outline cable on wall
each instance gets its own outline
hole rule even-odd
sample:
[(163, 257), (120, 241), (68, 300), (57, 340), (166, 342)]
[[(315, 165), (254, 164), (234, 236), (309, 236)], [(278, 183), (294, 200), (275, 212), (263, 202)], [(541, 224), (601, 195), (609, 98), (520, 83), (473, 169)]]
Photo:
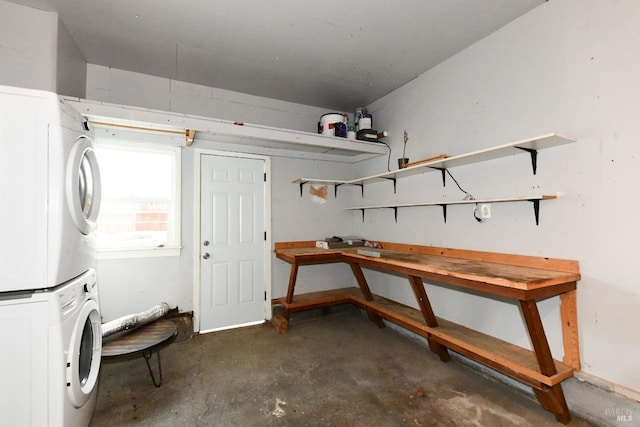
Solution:
[(383, 144), (387, 147), (388, 151), (387, 166), (387, 171), (390, 172), (390, 165), (391, 149), (389, 145), (386, 142), (382, 141), (378, 141), (378, 142)]

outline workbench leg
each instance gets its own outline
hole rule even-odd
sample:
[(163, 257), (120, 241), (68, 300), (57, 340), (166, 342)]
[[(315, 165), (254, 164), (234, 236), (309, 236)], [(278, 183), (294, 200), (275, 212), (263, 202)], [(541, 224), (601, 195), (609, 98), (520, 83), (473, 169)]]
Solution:
[[(357, 281), (362, 294), (366, 301), (373, 301), (374, 299), (373, 295), (370, 290), (370, 289), (359, 264), (350, 262), (349, 264), (355, 277)], [(367, 307), (366, 309), (369, 320), (374, 323), (377, 327), (381, 328), (385, 327), (383, 320), (381, 316), (373, 312)]]
[[(522, 311), (541, 372), (543, 375), (550, 376), (555, 375), (557, 372), (554, 362), (535, 300), (528, 300), (524, 301), (519, 301)], [(560, 383), (553, 386), (540, 390), (534, 389), (535, 394), (543, 408), (554, 413), (558, 421), (564, 424), (568, 423), (571, 417), (561, 385)]]
[(577, 293), (575, 289), (566, 293), (560, 295), (560, 312), (562, 329), (563, 345), (564, 354), (562, 362), (572, 367), (576, 371), (580, 370), (579, 342), (578, 335), (577, 310)]
[[(428, 326), (433, 327), (437, 327), (438, 325), (437, 320), (431, 306), (425, 290), (422, 278), (415, 276), (409, 276), (409, 280), (419, 305), (425, 321)], [(430, 348), (432, 352), (436, 353), (443, 362), (448, 362), (450, 359), (450, 355), (446, 347), (428, 337), (427, 338)]]
[(288, 322), (290, 317), (289, 304), (292, 304), (295, 290), (295, 286), (297, 278), (298, 268), (299, 267), (298, 263), (294, 261), (291, 265), (290, 275), (289, 279), (287, 295), (285, 301), (285, 306), (283, 315), (284, 319)]
[(544, 409), (555, 414), (556, 420), (564, 424), (570, 423), (571, 417), (562, 388), (560, 383), (548, 388), (549, 389), (542, 390), (534, 389), (536, 396)]

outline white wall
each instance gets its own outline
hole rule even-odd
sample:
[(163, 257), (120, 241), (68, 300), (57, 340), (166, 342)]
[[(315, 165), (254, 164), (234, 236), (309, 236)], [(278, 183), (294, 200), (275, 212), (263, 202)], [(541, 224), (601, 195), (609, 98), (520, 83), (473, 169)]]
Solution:
[(57, 48), (57, 29), (58, 17), (56, 13), (43, 11), (0, 0), (0, 65), (0, 84), (4, 85), (52, 91), (56, 91), (56, 80), (55, 76)]
[(215, 118), (311, 132), (317, 132), (317, 123), (321, 115), (327, 112), (323, 109), (304, 105), (194, 84), (91, 64), (87, 64), (87, 99), (98, 100), (106, 102)]
[(85, 60), (63, 22), (58, 20), (57, 52), (56, 73), (56, 92), (61, 95), (71, 96), (81, 98), (85, 98), (86, 90), (86, 75), (87, 65)]
[[(99, 101), (233, 120), (239, 120), (251, 123), (310, 131), (315, 131), (318, 117), (325, 112), (318, 108), (258, 97), (98, 66), (89, 64), (87, 72), (87, 98)], [(180, 257), (165, 257), (122, 260), (99, 260), (98, 265), (102, 313), (105, 321), (144, 310), (163, 301), (184, 311), (193, 311), (194, 265), (194, 149), (184, 147), (182, 151), (182, 251)], [(349, 235), (351, 215), (342, 210), (348, 203), (348, 199), (329, 196), (325, 204), (313, 203), (306, 187), (304, 197), (300, 197), (299, 187), (290, 182), (303, 175), (330, 175), (349, 180), (353, 175), (352, 164), (274, 157), (271, 162), (272, 182), (271, 241), (282, 241), (318, 239), (333, 235)], [(350, 284), (353, 280), (349, 269), (345, 266), (329, 269), (310, 266), (301, 268), (299, 275), (299, 290), (323, 289)], [(288, 282), (289, 265), (272, 256), (272, 297), (285, 296)], [(207, 148), (208, 142), (196, 139), (192, 148)]]
[(21, 87), (51, 91), (59, 94), (84, 98), (86, 85), (86, 63), (83, 57), (63, 22), (59, 20), (57, 13), (40, 10), (0, 0), (0, 81), (2, 85)]
[[(640, 234), (638, 186), (640, 179), (640, 3), (632, 0), (551, 0), (370, 106), (379, 129), (389, 129), (393, 163), (402, 151), (402, 130), (408, 130), (407, 156), (415, 160), (443, 153), (454, 155), (556, 131), (578, 139), (576, 144), (539, 152), (537, 176), (532, 175), (527, 154), (451, 170), (463, 188), (478, 198), (566, 192), (560, 199), (541, 203), (540, 225), (536, 227), (529, 203), (493, 205), (493, 218), (482, 225), (474, 220), (471, 207), (450, 207), (446, 225), (439, 207), (402, 209), (395, 224), (391, 211), (371, 211), (364, 223), (354, 214), (354, 232), (373, 239), (580, 260), (582, 279), (578, 284), (578, 309), (581, 358), (584, 374), (597, 382), (599, 377), (619, 392), (638, 399), (640, 395), (640, 371), (637, 360), (640, 349), (637, 326), (640, 322), (640, 282), (635, 271), (637, 238)], [(428, 286), (436, 314), (475, 327), (521, 345), (529, 345), (516, 305), (479, 299), (466, 294)], [(401, 180), (394, 196), (390, 182), (367, 186), (362, 204), (396, 201), (437, 201), (445, 198), (460, 199), (464, 196), (449, 179), (443, 189), (439, 172)], [(562, 358), (558, 305), (557, 297), (539, 304), (555, 358)], [(376, 291), (409, 302), (414, 302), (408, 286), (393, 286), (395, 281), (367, 272)], [(386, 160), (378, 159), (359, 164), (356, 177), (386, 170)]]
[[(339, 191), (337, 199), (333, 193), (333, 187), (328, 188), (328, 196), (324, 204), (315, 203), (309, 193), (309, 184), (303, 188), (303, 197), (300, 196), (299, 186), (291, 183), (294, 179), (304, 176), (334, 176), (338, 179), (351, 179), (353, 169), (350, 164), (304, 160), (294, 160), (274, 157), (272, 166), (273, 170), (272, 211), (273, 241), (317, 240), (337, 235), (342, 236), (351, 235), (351, 221), (352, 213), (343, 209), (350, 205), (350, 197), (341, 197), (350, 193), (346, 191)], [(299, 269), (296, 287), (296, 292), (306, 292), (351, 286), (355, 283), (350, 268), (345, 264), (337, 264), (330, 267), (319, 265), (303, 266)], [(273, 256), (273, 280), (274, 298), (286, 295), (289, 277), (290, 265)]]

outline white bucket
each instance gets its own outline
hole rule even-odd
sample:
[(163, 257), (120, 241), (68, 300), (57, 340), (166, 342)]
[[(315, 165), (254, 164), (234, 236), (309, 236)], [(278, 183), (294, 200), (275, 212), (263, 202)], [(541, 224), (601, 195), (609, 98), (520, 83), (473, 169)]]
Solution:
[(372, 127), (372, 115), (370, 114), (361, 114), (358, 119), (358, 130), (367, 129), (371, 129)]
[(320, 121), (320, 133), (324, 135), (334, 136), (334, 128), (333, 124), (339, 122), (344, 122), (344, 118), (343, 114), (335, 113), (328, 113), (321, 116)]

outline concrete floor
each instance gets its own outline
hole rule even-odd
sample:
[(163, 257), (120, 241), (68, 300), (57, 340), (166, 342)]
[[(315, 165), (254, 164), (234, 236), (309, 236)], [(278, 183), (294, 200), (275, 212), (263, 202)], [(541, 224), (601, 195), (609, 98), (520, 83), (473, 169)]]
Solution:
[[(487, 377), (457, 360), (444, 364), (421, 343), (388, 328), (378, 329), (357, 309), (346, 307), (328, 312), (316, 312), (316, 316), (301, 314), (293, 315), (288, 334), (279, 335), (270, 324), (179, 339), (161, 352), (164, 383), (159, 389), (153, 386), (143, 359), (139, 358), (103, 364), (96, 410), (92, 422), (92, 427), (109, 426), (446, 426), (560, 426), (552, 414), (542, 409), (533, 398), (503, 383)], [(591, 426), (574, 413), (571, 426)]]

